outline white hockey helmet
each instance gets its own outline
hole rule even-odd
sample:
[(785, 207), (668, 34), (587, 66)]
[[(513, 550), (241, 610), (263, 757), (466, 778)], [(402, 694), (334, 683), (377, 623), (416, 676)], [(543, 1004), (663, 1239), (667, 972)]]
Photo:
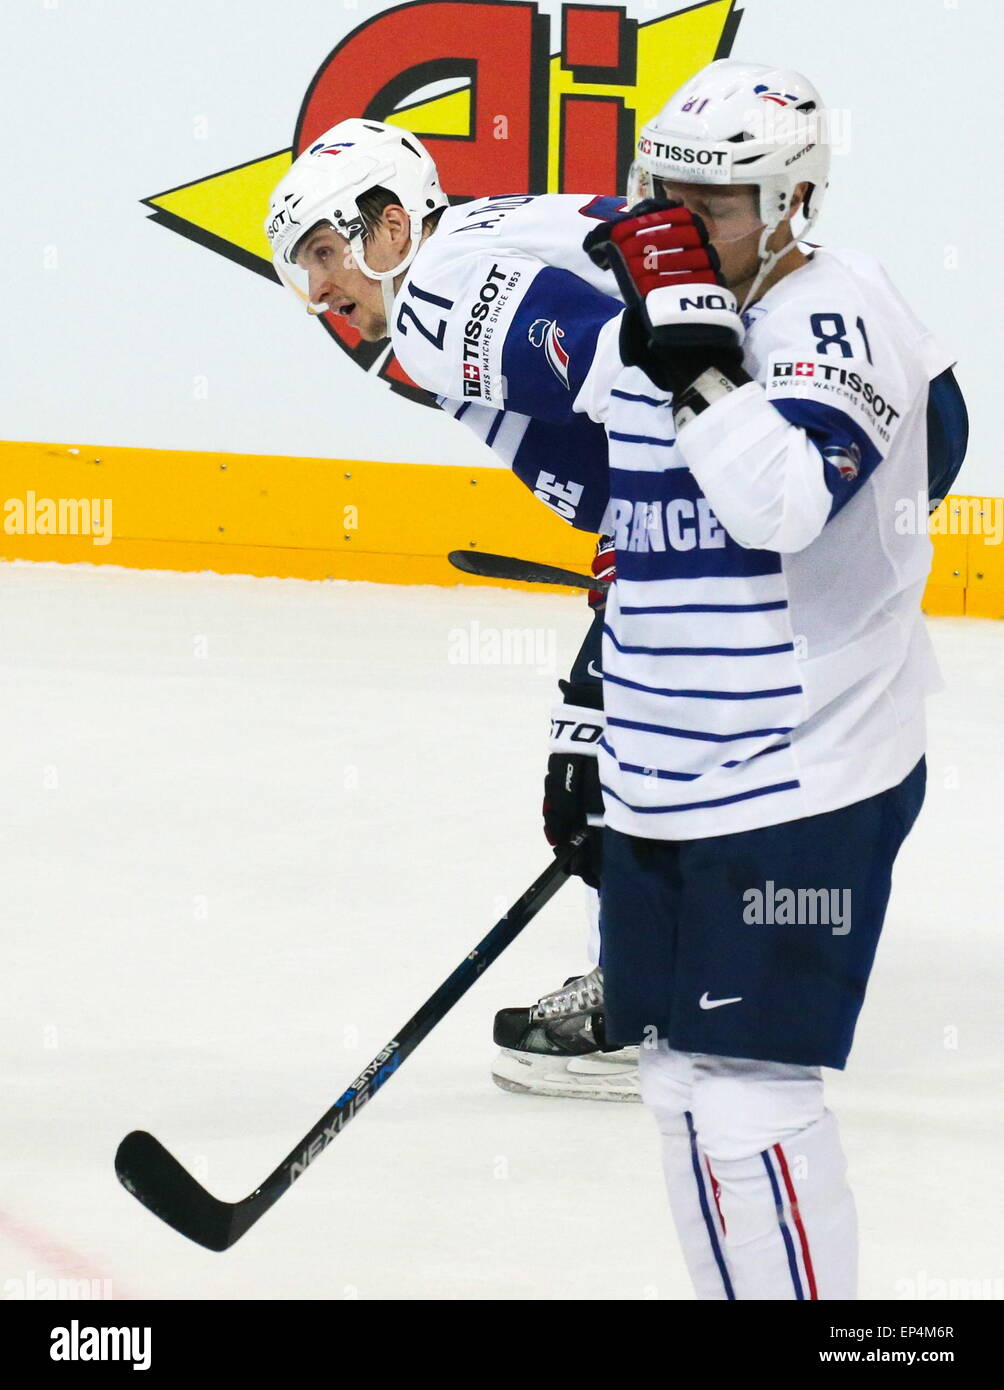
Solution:
[[(435, 163), (420, 141), (409, 132), (374, 120), (352, 118), (341, 122), (320, 135), (297, 159), (274, 190), (265, 226), (278, 276), (315, 315), (325, 312), (328, 305), (310, 303), (306, 277), (296, 266), (296, 248), (305, 236), (320, 224), (328, 224), (349, 242), (356, 264), (365, 275), (381, 284), (388, 324), (393, 302), (393, 281), (408, 267), (420, 248), (423, 218), (449, 203), (440, 185)], [(367, 229), (358, 205), (359, 198), (378, 186), (392, 191), (410, 218), (411, 243), (403, 259), (392, 270), (376, 271), (367, 264), (365, 252)]]
[(758, 187), (759, 218), (763, 226), (760, 244), (761, 270), (750, 296), (781, 252), (769, 257), (765, 244), (791, 207), (794, 190), (803, 182), (811, 185), (802, 209), (806, 219), (803, 236), (818, 217), (828, 179), (830, 159), (825, 109), (818, 91), (804, 76), (792, 70), (725, 59), (710, 63), (685, 83), (641, 132), (630, 176), (628, 195), (631, 202), (656, 195), (658, 179), (722, 186), (744, 184)]

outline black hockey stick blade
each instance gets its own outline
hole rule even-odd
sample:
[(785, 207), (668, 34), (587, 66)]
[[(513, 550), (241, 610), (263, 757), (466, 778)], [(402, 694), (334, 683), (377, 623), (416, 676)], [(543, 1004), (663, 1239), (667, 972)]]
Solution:
[(239, 1202), (227, 1202), (212, 1196), (154, 1136), (145, 1131), (133, 1131), (121, 1141), (115, 1156), (115, 1171), (122, 1185), (161, 1220), (192, 1241), (218, 1253), (231, 1247), (284, 1193), (391, 1076), (418, 1045), (552, 897), (568, 878), (569, 866), (584, 837), (580, 836), (556, 853), (555, 859), (383, 1049), (260, 1186)]
[(482, 577), (498, 578), (515, 582), (536, 583), (604, 591), (610, 586), (608, 581), (562, 568), (533, 561), (472, 550), (454, 550), (449, 553), (447, 558), (453, 566), (465, 572)]
[(239, 1204), (224, 1202), (207, 1192), (154, 1136), (145, 1131), (130, 1132), (121, 1142), (115, 1155), (115, 1170), (120, 1182), (158, 1217), (183, 1235), (211, 1250), (219, 1252), (228, 1248), (236, 1238), (233, 1233), (235, 1218)]

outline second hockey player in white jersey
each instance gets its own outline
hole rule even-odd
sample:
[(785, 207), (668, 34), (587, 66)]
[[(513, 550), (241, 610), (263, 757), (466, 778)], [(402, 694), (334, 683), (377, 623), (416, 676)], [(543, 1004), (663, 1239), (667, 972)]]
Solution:
[[(617, 199), (511, 195), (447, 210), (421, 145), (373, 122), (344, 122), (299, 160), (274, 197), (270, 228), (279, 271), (377, 338), (389, 331), (404, 369), (506, 459), (539, 498), (573, 524), (613, 536), (619, 577), (608, 602), (603, 649), (605, 726), (597, 747), (604, 805), (601, 926), (608, 1040), (641, 1046), (643, 1096), (659, 1121), (671, 1207), (697, 1293), (704, 1298), (847, 1298), (855, 1295), (856, 1221), (835, 1119), (823, 1103), (821, 1068), (845, 1066), (888, 900), (892, 862), (923, 801), (924, 698), (936, 677), (918, 606), (931, 555), (926, 535), (901, 533), (895, 503), (927, 483), (931, 384), (950, 364), (869, 257), (797, 246), (790, 229), (793, 215), (817, 216), (828, 173), (818, 94), (798, 73), (717, 62), (686, 84), (643, 136), (638, 157), (660, 201), (627, 212)], [(851, 902), (853, 918), (777, 912), (775, 892), (794, 903)], [(367, 224), (358, 200), (377, 189), (382, 204)], [(632, 302), (625, 310), (611, 266)]]

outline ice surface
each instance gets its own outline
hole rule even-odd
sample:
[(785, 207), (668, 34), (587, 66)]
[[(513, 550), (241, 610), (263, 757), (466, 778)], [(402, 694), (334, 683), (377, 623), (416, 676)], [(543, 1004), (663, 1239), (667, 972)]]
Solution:
[[(584, 599), (473, 588), (404, 588), (13, 564), (0, 570), (0, 637), (3, 726), (0, 825), (4, 950), (0, 1020), (5, 1085), (0, 1121), (0, 1293), (49, 1291), (43, 1280), (92, 1280), (118, 1297), (203, 1298), (679, 1299), (692, 1296), (663, 1194), (655, 1126), (643, 1107), (504, 1095), (489, 1080), (493, 1011), (531, 1000), (586, 966), (580, 886), (570, 883), (286, 1198), (227, 1255), (205, 1253), (160, 1224), (117, 1185), (111, 1160), (120, 1137), (148, 1127), (220, 1196), (235, 1200), (255, 1186), (549, 861), (539, 819), (548, 707), (588, 621)], [(929, 801), (900, 858), (891, 911), (848, 1072), (828, 1075), (829, 1102), (841, 1118), (862, 1227), (862, 1297), (929, 1297), (952, 1279), (1002, 1298), (1000, 1047), (1004, 626), (972, 619), (930, 622), (950, 689), (932, 702)]]

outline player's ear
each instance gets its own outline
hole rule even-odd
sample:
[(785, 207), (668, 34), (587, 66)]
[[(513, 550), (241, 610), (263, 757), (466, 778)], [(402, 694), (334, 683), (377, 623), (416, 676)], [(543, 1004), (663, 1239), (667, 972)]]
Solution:
[(391, 203), (383, 210), (382, 219), (389, 235), (392, 246), (403, 248), (410, 238), (410, 219), (404, 208), (399, 205)]

